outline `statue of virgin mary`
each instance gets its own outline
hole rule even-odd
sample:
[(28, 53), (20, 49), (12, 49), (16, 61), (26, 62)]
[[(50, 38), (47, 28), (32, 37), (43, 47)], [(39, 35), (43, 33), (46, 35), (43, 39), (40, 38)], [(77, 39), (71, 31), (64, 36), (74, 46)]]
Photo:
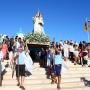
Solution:
[(40, 12), (38, 11), (35, 16), (34, 18), (33, 16), (34, 28), (34, 33), (45, 34), (44, 31), (43, 27), (44, 23), (43, 22), (43, 18)]

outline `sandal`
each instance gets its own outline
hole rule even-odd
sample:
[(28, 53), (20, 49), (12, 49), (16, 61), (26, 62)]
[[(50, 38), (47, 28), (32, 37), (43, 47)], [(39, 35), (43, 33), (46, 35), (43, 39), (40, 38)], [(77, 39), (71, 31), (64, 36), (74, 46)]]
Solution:
[(58, 87), (56, 88), (60, 90), (60, 86), (56, 86)]
[(56, 82), (52, 81), (51, 80), (51, 84), (54, 84)]
[(56, 79), (54, 81), (57, 85), (57, 79)]
[(25, 90), (24, 86), (20, 86), (21, 89), (24, 90)]
[(20, 86), (20, 83), (17, 83), (17, 86)]

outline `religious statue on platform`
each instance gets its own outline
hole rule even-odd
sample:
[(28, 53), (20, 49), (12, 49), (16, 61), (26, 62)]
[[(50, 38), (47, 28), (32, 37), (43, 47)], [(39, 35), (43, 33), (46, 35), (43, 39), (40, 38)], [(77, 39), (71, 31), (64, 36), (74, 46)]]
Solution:
[(40, 12), (38, 11), (35, 16), (34, 18), (33, 16), (34, 28), (33, 32), (35, 33), (44, 34), (44, 30), (43, 27), (44, 23), (43, 22), (43, 18)]

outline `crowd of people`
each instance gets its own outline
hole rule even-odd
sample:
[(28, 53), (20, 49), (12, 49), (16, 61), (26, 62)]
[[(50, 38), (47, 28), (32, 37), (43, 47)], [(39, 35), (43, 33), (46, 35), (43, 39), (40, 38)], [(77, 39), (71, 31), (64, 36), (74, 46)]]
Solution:
[[(5, 38), (0, 38), (0, 61), (1, 63), (5, 61), (3, 60), (8, 60), (9, 58), (10, 63), (9, 64), (13, 70), (14, 65), (15, 67), (16, 72), (17, 86), (18, 86), (22, 89), (25, 90), (24, 85), (23, 85), (26, 73), (26, 71), (30, 72), (31, 75), (31, 69), (33, 62), (29, 54), (29, 50), (28, 47), (25, 46), (24, 39), (17, 36), (14, 38), (9, 39), (8, 36), (3, 37)], [(24, 65), (27, 64), (28, 64), (28, 65)], [(27, 66), (29, 65), (30, 67)]]
[(60, 43), (52, 43), (47, 52), (47, 67), (48, 65), (47, 73), (47, 77), (50, 78), (51, 78), (52, 82), (51, 80), (51, 84), (55, 83), (57, 84), (57, 88), (60, 89), (61, 78), (61, 74), (63, 62), (65, 62), (72, 61), (70, 62), (74, 63), (74, 65), (78, 65), (77, 64), (82, 65), (82, 67), (86, 67), (88, 66), (89, 68), (90, 64), (89, 66), (88, 62), (90, 59), (90, 43), (86, 43), (85, 41), (79, 43), (79, 44), (75, 42), (71, 41), (63, 41), (65, 42), (60, 41)]
[[(62, 63), (63, 61), (67, 62), (69, 60), (75, 65), (79, 64), (83, 66), (81, 67), (90, 66), (88, 65), (88, 61), (90, 58), (90, 43), (85, 42), (85, 41), (78, 43), (71, 41), (73, 40), (67, 41), (69, 40), (65, 41), (62, 41), (62, 40), (58, 43), (52, 42), (48, 48), (47, 49), (43, 48), (42, 49), (39, 54), (41, 59), (43, 59), (44, 63), (46, 69), (47, 66), (47, 74), (48, 78), (51, 78), (51, 84), (56, 83), (57, 83), (57, 88), (60, 89), (61, 75)], [(25, 42), (24, 38), (21, 38), (17, 36), (14, 38), (9, 38), (8, 36), (4, 36), (3, 39), (1, 35), (0, 36), (0, 63), (4, 61), (4, 60), (8, 60), (9, 58), (10, 62), (10, 66), (12, 66), (12, 64), (15, 64), (16, 68), (14, 69), (16, 69), (16, 73), (17, 83), (18, 81), (17, 86), (18, 86), (24, 90), (25, 90), (23, 83), (24, 83), (26, 68), (25, 68), (27, 65), (28, 69), (26, 70), (31, 72), (31, 67), (30, 65), (33, 65), (33, 62), (30, 55), (30, 51), (26, 45)], [(27, 60), (29, 60), (29, 65), (26, 64), (28, 64)], [(29, 57), (29, 59), (26, 58)], [(21, 81), (20, 79), (21, 77)]]

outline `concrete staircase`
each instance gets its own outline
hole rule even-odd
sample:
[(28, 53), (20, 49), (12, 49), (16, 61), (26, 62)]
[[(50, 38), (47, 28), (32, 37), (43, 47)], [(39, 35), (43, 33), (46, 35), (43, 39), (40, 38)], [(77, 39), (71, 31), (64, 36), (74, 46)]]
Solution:
[[(85, 86), (85, 83), (80, 79), (82, 78), (86, 78), (89, 83), (90, 79), (90, 67), (83, 67), (80, 65), (74, 65), (70, 62), (67, 62), (68, 66), (69, 66), (69, 70), (65, 73), (62, 75), (61, 88), (61, 90), (90, 90), (90, 87)], [(27, 90), (57, 90), (56, 85), (57, 84), (50, 84), (51, 82), (51, 80), (46, 78), (45, 72), (46, 74), (46, 72), (44, 68), (40, 68), (39, 65), (39, 63), (35, 63), (34, 66), (33, 71), (33, 75), (30, 76), (25, 78), (25, 84), (24, 82), (25, 88)], [(17, 82), (15, 76), (14, 77), (12, 80), (12, 73), (11, 68), (6, 68), (7, 73), (4, 75), (4, 79), (2, 85), (2, 87), (0, 87), (0, 90), (21, 90), (17, 85), (16, 87)]]

